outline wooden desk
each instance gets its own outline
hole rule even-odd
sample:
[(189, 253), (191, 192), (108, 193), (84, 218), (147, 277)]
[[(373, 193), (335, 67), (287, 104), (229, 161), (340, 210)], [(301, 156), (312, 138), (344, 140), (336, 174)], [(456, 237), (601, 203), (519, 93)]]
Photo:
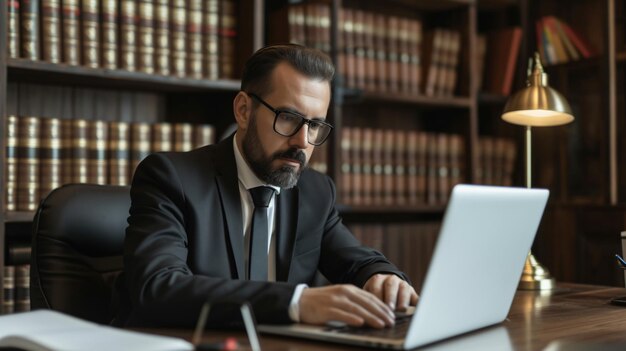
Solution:
[[(580, 343), (622, 343), (622, 349), (626, 349), (626, 308), (610, 304), (611, 297), (626, 296), (626, 289), (620, 288), (572, 284), (559, 284), (557, 290), (546, 293), (527, 291), (518, 291), (507, 319), (500, 326), (491, 327), (429, 346), (423, 350), (465, 350), (471, 345), (480, 346), (475, 349), (494, 350), (542, 350), (553, 341), (557, 340)], [(296, 350), (300, 351), (317, 350), (356, 350), (361, 348), (297, 339), (261, 335), (261, 343), (263, 350)], [(242, 332), (217, 332), (208, 330), (205, 334), (207, 341), (214, 341), (220, 338), (232, 336), (238, 339), (243, 350), (247, 350), (247, 340)], [(149, 332), (182, 337), (190, 340), (191, 331), (173, 330), (143, 330)]]

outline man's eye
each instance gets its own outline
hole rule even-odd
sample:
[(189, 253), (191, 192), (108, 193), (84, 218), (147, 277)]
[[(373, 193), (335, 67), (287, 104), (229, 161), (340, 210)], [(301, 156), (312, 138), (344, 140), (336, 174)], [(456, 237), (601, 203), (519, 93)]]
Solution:
[(298, 116), (288, 113), (281, 113), (280, 116), (281, 119), (286, 122), (295, 122), (299, 121), (300, 118)]
[(319, 129), (322, 125), (321, 123), (313, 121), (312, 120), (309, 124), (309, 128), (315, 130)]

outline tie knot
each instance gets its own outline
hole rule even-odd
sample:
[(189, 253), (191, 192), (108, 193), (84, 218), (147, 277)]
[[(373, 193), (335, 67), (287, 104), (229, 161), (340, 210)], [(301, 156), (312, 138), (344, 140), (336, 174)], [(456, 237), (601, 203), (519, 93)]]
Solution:
[(273, 188), (265, 186), (259, 186), (261, 187), (250, 188), (249, 191), (252, 197), (255, 207), (268, 207), (271, 199), (275, 191)]

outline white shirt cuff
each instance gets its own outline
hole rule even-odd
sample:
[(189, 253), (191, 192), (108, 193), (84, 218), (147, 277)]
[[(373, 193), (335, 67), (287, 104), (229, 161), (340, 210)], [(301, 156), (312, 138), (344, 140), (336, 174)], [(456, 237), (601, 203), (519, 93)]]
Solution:
[(300, 298), (304, 289), (309, 287), (307, 284), (298, 284), (295, 289), (288, 309), (288, 314), (290, 318), (293, 322), (300, 322), (299, 313), (299, 304)]

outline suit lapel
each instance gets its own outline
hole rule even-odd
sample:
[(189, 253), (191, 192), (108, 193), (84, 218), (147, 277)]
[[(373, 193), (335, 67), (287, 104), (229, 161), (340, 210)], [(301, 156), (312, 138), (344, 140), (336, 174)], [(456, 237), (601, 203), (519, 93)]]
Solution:
[(278, 197), (277, 210), (277, 226), (276, 230), (277, 250), (276, 276), (278, 281), (288, 281), (290, 268), (293, 255), (294, 244), (296, 237), (299, 212), (299, 204), (298, 187), (288, 189), (282, 189)]
[(218, 150), (215, 157), (218, 173), (216, 180), (223, 209), (224, 221), (227, 223), (228, 233), (231, 245), (232, 254), (234, 258), (237, 270), (237, 276), (241, 279), (245, 279), (243, 231), (243, 223), (238, 181), (236, 166), (233, 147), (233, 137), (231, 136), (218, 145)]

